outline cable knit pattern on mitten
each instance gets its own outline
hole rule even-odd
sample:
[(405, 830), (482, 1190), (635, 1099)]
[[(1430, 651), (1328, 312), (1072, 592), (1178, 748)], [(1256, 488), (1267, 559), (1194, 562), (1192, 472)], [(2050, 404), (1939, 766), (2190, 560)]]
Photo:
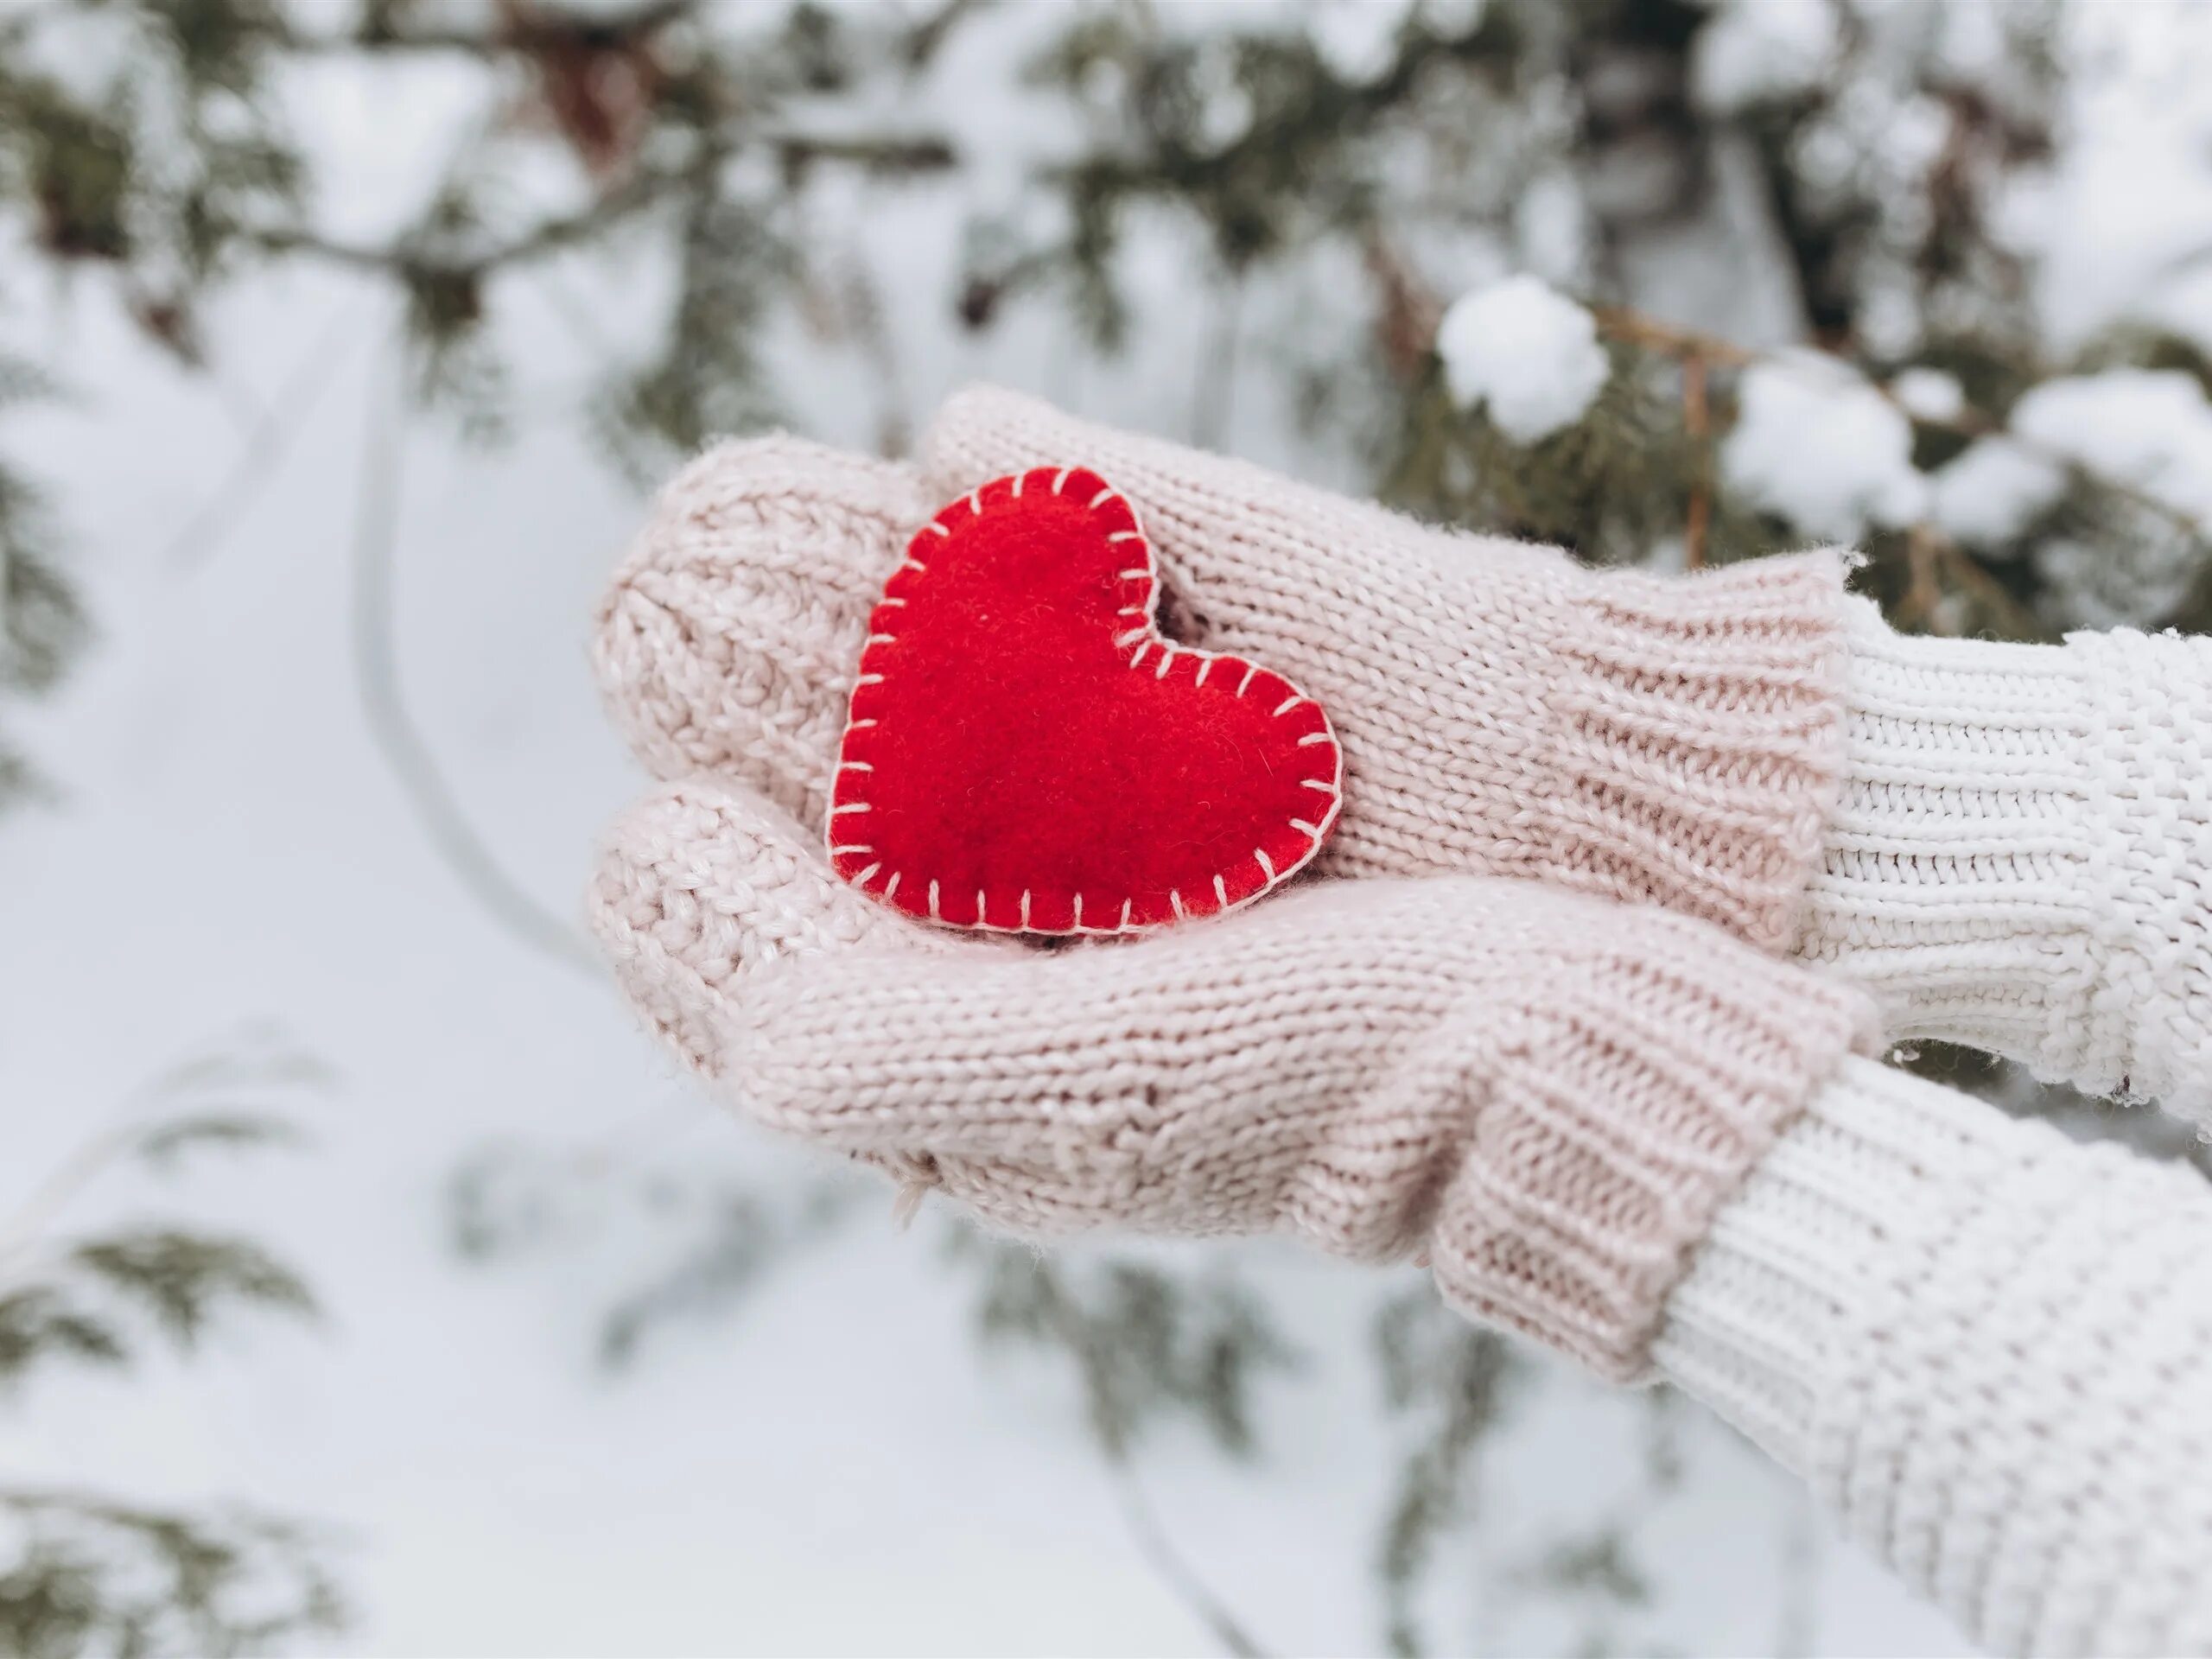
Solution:
[(2085, 1147), (1934, 1084), (1854, 1058), (1784, 1134), (1727, 1205), (1673, 1297), (1655, 1351), (1660, 1368), (1807, 1477), (1860, 1541), (1985, 1644), (2001, 1653), (2093, 1655), (2212, 1653), (2212, 1580), (2202, 1561), (2212, 1526), (2212, 1185), (2186, 1166), (2153, 1164), (2112, 1146)]
[(2202, 1122), (2212, 1115), (2212, 641), (2127, 632), (2075, 635), (2062, 647), (1900, 638), (1867, 605), (1853, 601), (1846, 777), (1821, 868), (1811, 886), (1801, 955), (1839, 966), (1876, 994), (1893, 1032), (1968, 1043), (2020, 1059), (2042, 1077), (2096, 1092), (2154, 1097)]
[(594, 637), (594, 667), (612, 715), (645, 764), (664, 779), (704, 772), (741, 776), (804, 823), (819, 823), (869, 612), (902, 543), (938, 505), (908, 470), (780, 436), (725, 447), (692, 462), (664, 487), (601, 604)]
[(984, 388), (950, 399), (925, 437), (925, 464), (941, 494), (1038, 465), (1077, 461), (1101, 471), (1136, 505), (1173, 593), (1169, 622), (1191, 645), (1255, 657), (1293, 678), (1328, 709), (1346, 754), (1345, 811), (1321, 866), (1339, 875), (1456, 871), (1528, 876), (1712, 918), (1770, 948), (1787, 944), (1828, 808), (1840, 756), (1841, 564), (1828, 552), (1764, 560), (1683, 579), (1583, 568), (1556, 549), (1450, 534), (1228, 461), (1079, 421), (1025, 397)]
[(635, 804), (611, 827), (587, 899), (590, 922), (626, 998), (690, 1068), (712, 1077), (721, 1067), (723, 1004), (747, 975), (785, 957), (892, 939), (923, 960), (950, 947), (943, 936), (907, 929), (892, 911), (867, 900), (830, 873), (821, 853), (820, 839), (775, 809), (706, 783), (664, 787)]
[(1111, 1226), (1195, 1236), (1290, 1229), (1341, 1255), (1375, 1260), (1425, 1249), (1446, 1297), (1467, 1313), (1522, 1331), (1616, 1378), (1638, 1375), (1665, 1296), (1719, 1205), (1866, 1025), (1857, 994), (1770, 959), (1707, 926), (1655, 910), (1626, 912), (1535, 885), (1464, 878), (1310, 886), (1250, 912), (1176, 930), (1133, 947), (1105, 944), (944, 961), (920, 973), (906, 955), (863, 949), (797, 960), (757, 975), (730, 1007), (724, 1071), (748, 1114), (834, 1147), (924, 1155), (944, 1192), (994, 1222), (1029, 1236)]

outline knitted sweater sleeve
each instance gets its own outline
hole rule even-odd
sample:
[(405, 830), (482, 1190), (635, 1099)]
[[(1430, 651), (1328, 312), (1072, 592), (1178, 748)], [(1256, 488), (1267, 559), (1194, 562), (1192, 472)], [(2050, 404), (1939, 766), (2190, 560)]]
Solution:
[(2117, 1655), (2212, 1652), (2212, 1577), (2202, 1567), (2212, 1532), (2212, 1185), (2185, 1167), (2152, 1163), (2112, 1146), (2084, 1146), (1948, 1090), (1854, 1057), (1784, 1134), (1727, 1206), (1674, 1295), (1654, 1354), (1662, 1372), (1713, 1407), (1811, 1484), (1853, 1534), (1980, 1643), (2000, 1653)]
[(1853, 601), (1849, 638), (1844, 778), (1810, 887), (1799, 955), (1835, 966), (1876, 996), (1891, 1033), (1957, 1041), (2016, 1058), (2042, 1077), (2098, 1094), (2150, 1097), (2201, 1123), (2212, 1122), (2212, 639), (2117, 631), (2074, 635), (2061, 646), (1906, 638), (1890, 632), (1869, 603)]

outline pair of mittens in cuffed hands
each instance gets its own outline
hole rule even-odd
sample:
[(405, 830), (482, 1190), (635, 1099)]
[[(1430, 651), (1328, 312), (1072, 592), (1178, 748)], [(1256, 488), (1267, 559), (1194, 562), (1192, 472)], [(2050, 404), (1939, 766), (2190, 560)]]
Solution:
[[(1558, 550), (1435, 531), (1240, 464), (1082, 423), (1014, 394), (976, 390), (944, 408), (916, 465), (872, 461), (783, 438), (725, 444), (690, 466), (664, 490), (601, 609), (595, 658), (615, 717), (662, 786), (617, 824), (593, 888), (593, 919), (631, 1001), (746, 1115), (936, 1189), (992, 1224), (1037, 1236), (1108, 1226), (1180, 1235), (1294, 1231), (1357, 1259), (1424, 1255), (1455, 1306), (1531, 1334), (1616, 1378), (1642, 1374), (1667, 1296), (1718, 1211), (1789, 1119), (1876, 1031), (1872, 1004), (1846, 981), (1784, 962), (1843, 763), (1844, 563), (1832, 552), (1778, 557), (1682, 579), (1582, 569)], [(1224, 660), (1277, 676), (1287, 736), (1329, 732), (1326, 813), (1216, 890), (1203, 857), (1173, 916), (1135, 914), (1078, 874), (1043, 912), (1044, 884), (969, 896), (970, 871), (886, 893), (897, 861), (836, 809), (878, 804), (864, 743), (888, 600), (918, 596), (936, 550), (952, 559), (969, 492), (1078, 467), (1111, 482), (1145, 558), (1069, 604), (1094, 604), (1129, 673), (1166, 684)], [(1061, 931), (1077, 893), (1084, 933), (1167, 921), (1149, 936), (1041, 950), (1022, 939), (931, 926), (929, 918)], [(938, 823), (931, 857), (958, 860), (960, 824)], [(1000, 721), (1054, 701), (1025, 693), (993, 707)], [(976, 629), (1034, 626), (998, 607)]]
[[(668, 486), (601, 610), (597, 662), (617, 719), (662, 785), (615, 826), (593, 887), (594, 921), (630, 1001), (740, 1110), (1030, 1237), (1112, 1227), (1172, 1236), (1293, 1231), (1342, 1256), (1424, 1261), (1449, 1301), (1624, 1380), (1663, 1376), (1708, 1403), (1804, 1478), (1855, 1536), (1997, 1651), (2212, 1653), (2212, 1593), (2196, 1548), (2212, 1527), (2212, 1192), (2192, 1170), (2072, 1140), (1867, 1058), (1882, 1032), (1962, 1040), (2098, 1091), (2130, 1090), (2212, 1122), (2212, 643), (2114, 631), (2049, 647), (1900, 638), (1845, 588), (1840, 556), (1802, 553), (1676, 578), (1581, 569), (1558, 550), (1435, 531), (1236, 463), (1083, 423), (1007, 393), (973, 391), (944, 407), (912, 467), (774, 439), (715, 449)], [(1084, 531), (1035, 535), (1040, 493)]]

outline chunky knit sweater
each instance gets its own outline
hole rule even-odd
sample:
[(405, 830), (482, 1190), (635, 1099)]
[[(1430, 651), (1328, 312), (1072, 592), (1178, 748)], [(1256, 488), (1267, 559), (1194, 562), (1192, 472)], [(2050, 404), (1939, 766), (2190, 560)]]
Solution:
[(2149, 1099), (2212, 1126), (2212, 640), (2123, 631), (2075, 635), (2062, 647), (1905, 638), (1891, 632), (1867, 602), (1849, 601), (1845, 768), (1797, 949), (1805, 958), (1834, 965), (1876, 995), (1894, 1035), (1942, 1038), (2018, 1058), (2040, 1077), (2096, 1093)]
[(2077, 1145), (2044, 1125), (2012, 1120), (1979, 1102), (1864, 1059), (1848, 1058), (1725, 1207), (1669, 1300), (1654, 1356), (1660, 1371), (1719, 1412), (1807, 1482), (1852, 1534), (1991, 1650), (2012, 1654), (2172, 1655), (2212, 1653), (2212, 1576), (2203, 1567), (2212, 1532), (2212, 1185), (2183, 1166), (2152, 1164), (2116, 1147)]
[[(1195, 1234), (1285, 1230), (1356, 1259), (1422, 1256), (1448, 1300), (1621, 1378), (1672, 1377), (1801, 1473), (1866, 1544), (1992, 1647), (2025, 1652), (2212, 1651), (2212, 1600), (2196, 1568), (2212, 1521), (2212, 1189), (2193, 1173), (2065, 1139), (1864, 1058), (1876, 1026), (1980, 1044), (2059, 1076), (2202, 1111), (2208, 1024), (2204, 766), (2212, 668), (2195, 642), (2096, 636), (2041, 649), (1900, 640), (1841, 590), (1840, 561), (1812, 555), (1678, 583), (1580, 570), (1558, 553), (1431, 532), (1215, 459), (1075, 423), (1028, 401), (986, 391), (954, 400), (912, 468), (774, 440), (715, 451), (671, 485), (603, 607), (596, 651), (613, 714), (664, 785), (616, 827), (594, 888), (594, 920), (630, 999), (680, 1054), (745, 1111), (1033, 1236), (1103, 1225)], [(1142, 943), (1052, 951), (918, 931), (834, 879), (818, 833), (867, 612), (906, 537), (946, 494), (1065, 452), (1110, 471), (1143, 514), (1166, 574), (1171, 631), (1283, 666), (1328, 703), (1346, 752), (1344, 823), (1325, 874), (1258, 907)]]

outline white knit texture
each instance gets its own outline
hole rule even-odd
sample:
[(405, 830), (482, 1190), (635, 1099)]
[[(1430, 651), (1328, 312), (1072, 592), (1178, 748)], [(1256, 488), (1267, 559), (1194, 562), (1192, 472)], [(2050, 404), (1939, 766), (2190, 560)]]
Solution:
[(1890, 1239), (1911, 1230), (1928, 1173), (1956, 1161), (1944, 1139), (1993, 1117), (1982, 1109), (1945, 1112), (1959, 1097), (1879, 1064), (1854, 1058), (1779, 1139), (1735, 1198), (1718, 1213), (1711, 1233), (1668, 1306), (1668, 1323), (1653, 1354), (1662, 1373), (1719, 1412), (1794, 1473), (1807, 1472), (1816, 1400), (1840, 1328), (1869, 1280), (1887, 1273), (1876, 1264)]
[(2185, 1167), (2149, 1163), (2113, 1147), (2086, 1147), (1907, 1075), (1853, 1058), (1717, 1217), (1711, 1236), (1672, 1298), (1654, 1356), (1664, 1373), (1710, 1403), (1811, 1484), (1861, 1541), (1993, 1650), (2039, 1655), (2212, 1652), (2212, 1579), (2202, 1564), (2212, 1535), (2212, 1185)]
[(1799, 955), (1835, 965), (1874, 994), (1893, 1035), (1942, 1038), (2018, 1058), (2043, 1077), (2101, 1094), (2153, 1098), (2202, 1122), (2212, 1113), (2212, 641), (2125, 632), (2073, 636), (2063, 647), (1901, 638), (1862, 601), (1851, 617), (1845, 777), (1808, 899)]

